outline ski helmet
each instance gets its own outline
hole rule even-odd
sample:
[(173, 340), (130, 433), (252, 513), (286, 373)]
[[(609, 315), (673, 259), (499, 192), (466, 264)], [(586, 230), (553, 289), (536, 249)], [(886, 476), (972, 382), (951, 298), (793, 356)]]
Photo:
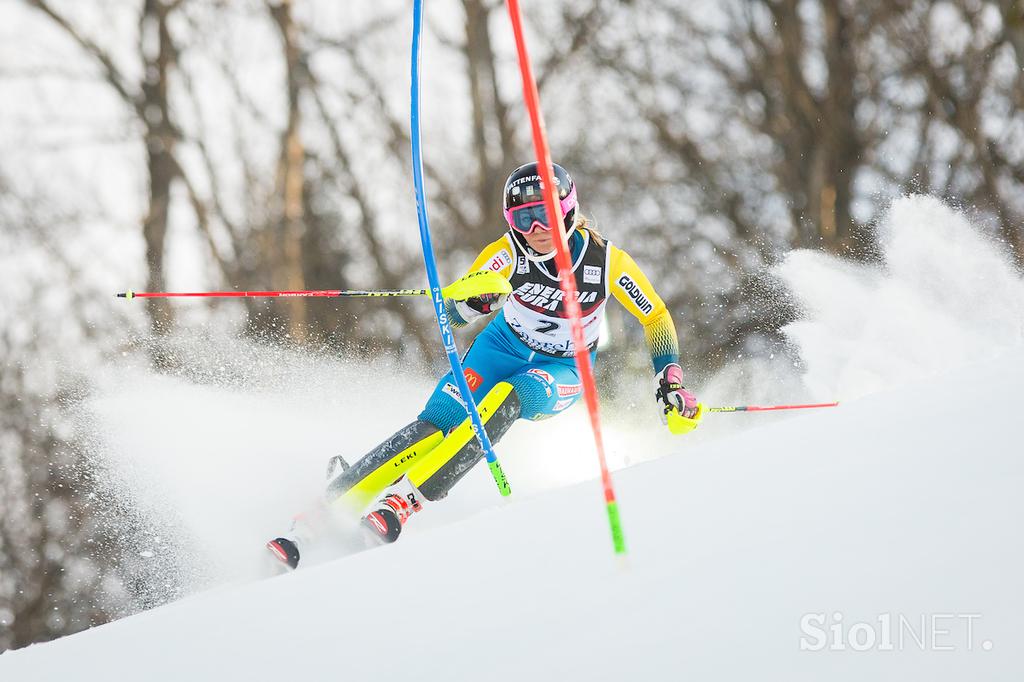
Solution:
[[(528, 163), (517, 168), (508, 178), (505, 183), (503, 205), (506, 221), (513, 233), (528, 234), (535, 229), (550, 229), (542, 191), (542, 183), (536, 163)], [(577, 205), (577, 197), (575, 185), (569, 173), (558, 164), (552, 164), (566, 233), (570, 235), (574, 228)]]

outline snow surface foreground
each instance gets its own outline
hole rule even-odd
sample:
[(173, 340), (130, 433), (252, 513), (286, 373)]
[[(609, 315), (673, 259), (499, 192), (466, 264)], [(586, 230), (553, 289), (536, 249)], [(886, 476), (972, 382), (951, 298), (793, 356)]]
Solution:
[[(636, 680), (640, 679), (831, 680), (1021, 680), (1023, 673), (1024, 554), (1019, 527), (1024, 514), (1019, 407), (1024, 361), (1018, 354), (798, 418), (776, 422), (617, 472), (616, 481), (630, 549), (628, 564), (613, 556), (598, 484), (587, 482), (490, 509), (388, 546), (271, 579), (214, 590), (82, 633), (0, 656), (0, 680), (275, 680), (378, 679), (391, 674), (419, 680)], [(844, 631), (838, 642), (832, 636), (833, 624)]]

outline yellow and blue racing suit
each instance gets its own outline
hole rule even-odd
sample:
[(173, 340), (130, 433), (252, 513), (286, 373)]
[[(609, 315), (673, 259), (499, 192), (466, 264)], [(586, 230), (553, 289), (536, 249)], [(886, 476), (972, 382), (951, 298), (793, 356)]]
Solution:
[[(507, 301), (474, 342), (463, 358), (464, 373), (492, 442), (496, 442), (517, 418), (538, 420), (563, 412), (580, 398), (582, 388), (573, 357), (571, 333), (553, 258), (528, 251), (510, 232), (487, 246), (470, 266), (470, 272), (490, 269), (506, 277), (513, 287)], [(400, 476), (406, 475), (428, 500), (439, 499), (482, 457), (460, 394), (449, 373), (440, 380), (418, 418), (373, 450), (327, 487), (329, 499), (344, 499), (358, 509)], [(678, 340), (670, 314), (645, 275), (627, 253), (582, 228), (570, 234), (570, 247), (586, 342), (594, 358), (602, 319), (610, 294), (641, 321), (656, 373), (678, 360)], [(448, 304), (449, 319), (456, 328), (467, 325), (453, 301)]]

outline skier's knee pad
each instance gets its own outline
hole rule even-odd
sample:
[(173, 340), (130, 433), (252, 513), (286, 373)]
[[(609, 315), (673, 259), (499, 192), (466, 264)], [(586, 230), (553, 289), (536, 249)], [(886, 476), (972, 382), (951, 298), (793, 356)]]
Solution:
[(520, 414), (522, 418), (536, 421), (553, 416), (563, 411), (576, 402), (582, 391), (576, 372), (559, 367), (535, 367), (506, 379), (515, 389), (521, 403)]

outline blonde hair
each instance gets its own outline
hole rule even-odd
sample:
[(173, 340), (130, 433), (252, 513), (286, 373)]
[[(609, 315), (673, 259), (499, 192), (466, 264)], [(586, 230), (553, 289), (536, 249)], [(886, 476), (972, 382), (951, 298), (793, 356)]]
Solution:
[(599, 246), (604, 247), (607, 240), (591, 221), (577, 209), (574, 224), (575, 229), (584, 229), (590, 232), (591, 237)]

